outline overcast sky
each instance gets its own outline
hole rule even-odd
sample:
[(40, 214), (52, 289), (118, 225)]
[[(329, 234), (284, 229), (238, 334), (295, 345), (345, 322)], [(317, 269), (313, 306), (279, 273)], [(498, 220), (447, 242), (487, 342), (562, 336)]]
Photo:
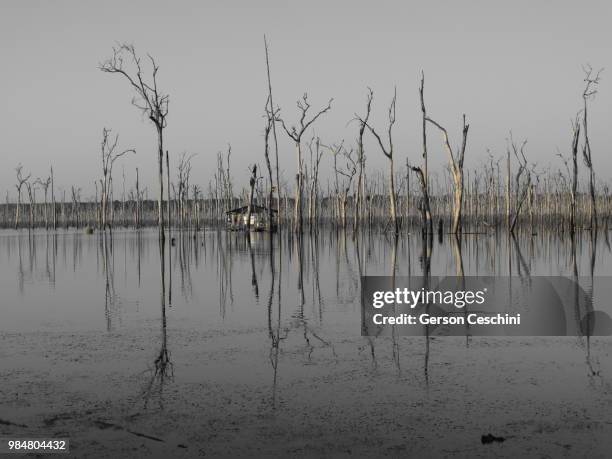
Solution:
[[(257, 161), (263, 166), (263, 110), (267, 95), (263, 39), (264, 32), (269, 37), (275, 101), (289, 124), (297, 119), (296, 101), (306, 90), (314, 109), (334, 98), (331, 112), (314, 125), (323, 141), (353, 143), (358, 129), (347, 121), (364, 110), (366, 87), (374, 89), (372, 124), (382, 130), (394, 85), (398, 92), (395, 144), (398, 165), (404, 165), (406, 156), (416, 163), (420, 157), (420, 111), (417, 88), (421, 68), (426, 74), (425, 96), (429, 115), (449, 129), (452, 142), (459, 142), (462, 112), (471, 125), (465, 165), (476, 168), (487, 156), (487, 149), (501, 157), (510, 128), (518, 139), (528, 138), (528, 160), (558, 168), (557, 148), (566, 155), (571, 140), (570, 121), (580, 107), (583, 84), (582, 63), (606, 68), (590, 112), (593, 156), (599, 178), (611, 178), (612, 62), (611, 1), (450, 1), (446, 2), (324, 1), (49, 1), (2, 1), (0, 20), (2, 82), (0, 191), (14, 193), (14, 168), (20, 162), (34, 177), (47, 175), (50, 164), (54, 166), (58, 187), (79, 185), (87, 196), (93, 193), (93, 181), (100, 176), (99, 146), (103, 126), (120, 134), (120, 147), (137, 149), (137, 155), (116, 163), (115, 185), (120, 184), (123, 165), (131, 188), (136, 165), (140, 168), (142, 180), (155, 189), (155, 131), (130, 103), (133, 93), (125, 80), (97, 69), (116, 42), (131, 42), (139, 53), (151, 53), (160, 64), (159, 84), (171, 97), (166, 144), (173, 158), (184, 151), (199, 154), (193, 161), (193, 181), (207, 188), (215, 166), (217, 152), (232, 144), (233, 175), (241, 187), (247, 175), (247, 165)], [(281, 168), (292, 178), (296, 167), (295, 152), (285, 136), (281, 136)], [(430, 131), (431, 161), (437, 166), (446, 160), (438, 132)], [(387, 164), (375, 144), (367, 142), (368, 167), (381, 168)]]

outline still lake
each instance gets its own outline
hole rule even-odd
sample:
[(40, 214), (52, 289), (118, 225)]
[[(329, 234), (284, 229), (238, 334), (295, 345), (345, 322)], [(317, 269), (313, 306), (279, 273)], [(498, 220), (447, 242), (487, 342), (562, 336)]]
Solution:
[[(232, 443), (237, 453), (328, 455), (401, 453), (405, 451), (478, 456), (492, 453), (511, 456), (527, 447), (535, 454), (604, 453), (605, 442), (594, 443), (594, 430), (611, 429), (607, 421), (612, 403), (608, 338), (592, 338), (588, 349), (580, 338), (437, 338), (426, 344), (425, 338), (402, 337), (398, 340), (361, 338), (360, 275), (390, 275), (395, 257), (397, 277), (422, 274), (423, 244), (420, 235), (402, 235), (394, 252), (393, 240), (384, 234), (364, 232), (356, 240), (350, 232), (323, 229), (315, 236), (305, 233), (301, 241), (292, 235), (244, 234), (208, 229), (197, 234), (172, 232), (173, 244), (166, 242), (163, 294), (159, 244), (156, 230), (117, 230), (110, 236), (72, 231), (0, 232), (0, 419), (9, 420), (0, 433), (16, 434), (27, 425), (27, 433), (55, 435), (70, 432), (82, 456), (123, 455), (131, 448), (143, 455), (174, 455), (177, 444), (186, 457), (208, 454), (231, 455), (223, 446)], [(465, 235), (461, 250), (464, 275), (571, 276), (574, 268), (571, 243), (557, 234), (550, 233), (512, 239), (502, 235)], [(574, 248), (579, 276), (612, 276), (611, 251), (606, 232), (593, 240), (584, 232)], [(457, 257), (447, 236), (432, 241), (431, 275), (456, 275)], [(107, 452), (94, 445), (107, 424), (125, 444)], [(610, 313), (610, 289), (593, 289), (593, 306)], [(480, 445), (480, 435), (491, 432), (509, 437), (503, 445)], [(575, 445), (562, 442), (566, 433), (578, 429)], [(143, 432), (163, 441), (148, 441), (132, 432)], [(167, 366), (160, 370), (160, 352), (166, 351)], [(443, 438), (430, 451), (432, 438)]]
[[(360, 335), (360, 275), (383, 276), (392, 274), (393, 241), (390, 237), (374, 233), (361, 235), (357, 244), (350, 233), (324, 230), (315, 237), (305, 233), (300, 253), (297, 239), (284, 234), (280, 251), (278, 237), (254, 232), (249, 245), (243, 234), (208, 229), (194, 236), (172, 233), (176, 243), (170, 249), (171, 274), (166, 267), (166, 295), (171, 294), (167, 310), (169, 326), (225, 330), (267, 327), (269, 291), (271, 284), (271, 254), (282, 296), (281, 320), (286, 321), (298, 315), (312, 326), (335, 333), (341, 330), (348, 336)], [(0, 331), (45, 331), (114, 330), (141, 326), (160, 318), (160, 254), (156, 230), (118, 231), (108, 238), (106, 249), (100, 234), (87, 235), (82, 232), (0, 232), (0, 289), (2, 293)], [(570, 242), (554, 234), (510, 241), (506, 236), (465, 236), (462, 249), (463, 269), (467, 276), (534, 276), (572, 276), (573, 263)], [(594, 253), (587, 235), (577, 243), (577, 263), (580, 277), (589, 277), (594, 255), (594, 276), (612, 276), (611, 248), (605, 236), (598, 236)], [(397, 276), (422, 275), (422, 242), (419, 235), (399, 238), (395, 272)], [(434, 240), (431, 256), (431, 275), (456, 275), (456, 260), (449, 239)], [(602, 300), (594, 291), (594, 302)], [(300, 287), (303, 282), (303, 299)]]

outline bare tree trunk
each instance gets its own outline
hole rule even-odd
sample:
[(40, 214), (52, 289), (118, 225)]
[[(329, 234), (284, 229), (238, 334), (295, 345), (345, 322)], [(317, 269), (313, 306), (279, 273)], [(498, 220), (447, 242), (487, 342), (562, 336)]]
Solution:
[[(141, 60), (138, 56), (133, 45), (122, 44), (117, 48), (113, 48), (113, 56), (100, 65), (100, 70), (107, 73), (117, 74), (126, 78), (138, 96), (134, 101), (134, 105), (144, 113), (154, 125), (157, 133), (158, 147), (159, 186), (158, 205), (158, 223), (160, 240), (164, 240), (163, 193), (163, 131), (167, 124), (166, 118), (168, 113), (169, 96), (158, 89), (157, 78), (159, 67), (151, 55), (147, 55), (152, 68), (150, 82), (145, 82), (141, 65)], [(126, 67), (129, 63), (133, 64), (133, 72), (128, 71)]]
[(53, 168), (51, 165), (51, 194), (53, 210), (53, 229), (56, 230), (57, 228), (57, 217), (56, 204), (54, 190), (54, 175)]
[(577, 115), (575, 122), (573, 124), (573, 130), (572, 147), (571, 151), (572, 155), (572, 162), (573, 166), (572, 171), (571, 199), (570, 210), (570, 231), (572, 235), (575, 233), (576, 225), (576, 214), (578, 178), (578, 163), (577, 159), (578, 153), (578, 147), (580, 128), (579, 120)]
[(467, 145), (467, 136), (470, 124), (466, 124), (466, 118), (464, 113), (463, 118), (463, 138), (461, 146), (456, 155), (454, 154), (449, 141), (446, 129), (430, 118), (425, 119), (432, 123), (442, 132), (446, 149), (449, 156), (450, 167), (450, 171), (452, 175), (453, 183), (453, 201), (452, 218), (451, 233), (458, 234), (461, 230), (461, 222), (463, 198), (463, 190), (464, 186), (463, 175), (463, 168), (466, 145)]
[(357, 197), (355, 205), (354, 220), (354, 230), (356, 230), (359, 224), (359, 220), (363, 207), (363, 176), (365, 163), (365, 159), (363, 142), (363, 138), (366, 126), (369, 119), (371, 108), (371, 104), (373, 96), (372, 90), (370, 89), (367, 97), (366, 114), (363, 121), (360, 124), (358, 142), (358, 161), (359, 167), (357, 187)]
[(280, 193), (280, 177), (279, 170), (278, 147), (278, 142), (276, 130), (276, 116), (274, 115), (275, 111), (273, 103), (272, 92), (272, 88), (270, 74), (269, 56), (267, 42), (264, 34), (264, 40), (266, 59), (267, 76), (269, 93), (270, 105), (272, 115), (272, 127), (275, 149), (276, 186), (277, 200), (277, 225), (280, 229), (281, 216)]
[(296, 143), (296, 149), (298, 165), (296, 180), (295, 204), (294, 215), (294, 231), (302, 233), (302, 185), (303, 179), (302, 164), (301, 141), (297, 140)]
[[(382, 152), (387, 158), (389, 161), (389, 187), (390, 209), (392, 222), (394, 229), (394, 234), (399, 234), (399, 223), (397, 218), (396, 205), (396, 198), (394, 178), (393, 155), (392, 129), (396, 119), (396, 99), (397, 93), (395, 88), (393, 98), (388, 111), (389, 126), (388, 127), (388, 138), (389, 146), (385, 147), (380, 136), (376, 132), (368, 123), (366, 120), (358, 117), (359, 121), (366, 126), (374, 136), (378, 142)], [(373, 97), (372, 91), (370, 91), (369, 102), (370, 103)]]
[(511, 184), (511, 168), (510, 155), (510, 151), (508, 148), (507, 153), (507, 170), (506, 181), (505, 194), (506, 216), (506, 225), (507, 229), (510, 229), (511, 207), (511, 190), (510, 192)]
[(170, 184), (170, 178), (169, 155), (167, 149), (166, 151), (166, 161), (167, 183), (167, 216), (168, 234), (170, 239), (171, 225), (171, 207)]
[(589, 185), (590, 203), (589, 210), (590, 226), (591, 230), (597, 230), (597, 215), (595, 189), (595, 174), (592, 159), (591, 148), (588, 133), (588, 107), (587, 100), (596, 94), (597, 90), (591, 88), (599, 84), (599, 76), (603, 69), (600, 69), (593, 77), (592, 69), (589, 65), (585, 70), (585, 79), (586, 85), (582, 95), (584, 104), (583, 113), (583, 127), (584, 135), (583, 158), (589, 170)]
[(136, 170), (136, 200), (135, 225), (138, 230), (140, 227), (140, 223), (141, 215), (140, 216), (141, 209), (140, 200), (139, 179), (139, 171), (137, 167)]
[(253, 206), (253, 199), (255, 186), (257, 178), (257, 166), (255, 163), (252, 168), (252, 175), (250, 179), (250, 191), (248, 204), (246, 228), (247, 232), (251, 230), (251, 218)]
[(422, 120), (423, 162), (423, 169), (420, 176), (423, 200), (424, 232), (429, 234), (433, 234), (433, 227), (429, 197), (428, 166), (426, 127), (427, 115), (424, 100), (424, 71), (421, 74), (421, 82), (419, 90), (420, 98), (421, 102)]
[(159, 237), (162, 241), (165, 239), (164, 230), (163, 202), (163, 192), (164, 188), (163, 181), (163, 159), (164, 155), (163, 148), (163, 131), (161, 127), (157, 127), (158, 139), (158, 168), (159, 176), (158, 174), (159, 182), (158, 207), (158, 219)]
[(399, 224), (397, 216), (396, 199), (395, 185), (394, 176), (394, 163), (392, 155), (389, 159), (389, 192), (391, 211), (391, 217), (394, 228), (394, 234), (399, 234)]
[[(274, 225), (273, 220), (274, 217), (273, 212), (273, 201), (274, 185), (273, 174), (269, 154), (269, 135), (275, 121), (274, 109), (271, 107), (269, 111), (267, 107), (271, 100), (270, 96), (266, 104), (266, 109), (267, 121), (264, 132), (264, 155), (268, 172), (269, 187), (268, 202), (268, 219), (267, 224), (269, 231), (272, 231)], [(279, 211), (279, 205), (277, 205), (277, 214)]]

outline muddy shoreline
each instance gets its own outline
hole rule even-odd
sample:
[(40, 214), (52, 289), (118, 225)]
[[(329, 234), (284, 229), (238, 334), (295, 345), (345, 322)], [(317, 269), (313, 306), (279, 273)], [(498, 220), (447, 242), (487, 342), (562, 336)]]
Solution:
[[(597, 365), (585, 363), (585, 349), (576, 338), (507, 339), (471, 338), (467, 348), (465, 338), (437, 338), (431, 341), (426, 374), (424, 339), (400, 338), (398, 360), (392, 358), (391, 339), (375, 340), (373, 353), (367, 338), (345, 339), (327, 344), (313, 340), (307, 346), (300, 333), (289, 333), (279, 346), (275, 389), (271, 350), (251, 343), (268, 340), (267, 329), (252, 329), (236, 333), (167, 329), (173, 374), (145, 394), (155, 370), (154, 363), (160, 332), (153, 327), (111, 333), (99, 332), (63, 333), (0, 333), (0, 436), (69, 437), (73, 457), (171, 457), (280, 455), (325, 457), (397, 455), (483, 457), (497, 456), (606, 457), (612, 444), (612, 386), (603, 378), (610, 342), (604, 338), (592, 341), (590, 354)], [(488, 434), (504, 437), (505, 441), (482, 444), (481, 437)]]

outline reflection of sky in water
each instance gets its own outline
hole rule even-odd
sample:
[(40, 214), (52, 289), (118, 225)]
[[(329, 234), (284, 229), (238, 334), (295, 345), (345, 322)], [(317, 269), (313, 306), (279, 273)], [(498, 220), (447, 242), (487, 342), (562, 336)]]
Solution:
[[(32, 238), (25, 232), (4, 231), (0, 233), (0, 318), (0, 331), (64, 330), (69, 331), (154, 327), (159, 319), (160, 278), (159, 251), (156, 230), (147, 230), (139, 234), (132, 231), (116, 231), (106, 250), (99, 234), (87, 235), (80, 232), (35, 232)], [(172, 305), (167, 312), (170, 327), (234, 331), (268, 327), (268, 298), (271, 280), (269, 234), (253, 234), (250, 249), (243, 234), (208, 231), (195, 238), (173, 235), (178, 240), (172, 249)], [(278, 249), (278, 238), (274, 238), (275, 283), (281, 281), (282, 323), (290, 325), (305, 319), (311, 326), (344, 336), (358, 336), (360, 329), (358, 246), (364, 275), (388, 275), (391, 271), (393, 244), (390, 238), (378, 234), (362, 235), (357, 245), (351, 235), (322, 230), (317, 239), (305, 233), (300, 254), (297, 239), (283, 236), (282, 253)], [(465, 275), (559, 275), (573, 275), (571, 244), (552, 233), (519, 240), (516, 244), (503, 236), (465, 236), (462, 250)], [(590, 278), (592, 247), (586, 232), (577, 243), (577, 265), (583, 289), (594, 292), (594, 308), (611, 313), (612, 283), (600, 278), (592, 288)], [(412, 235), (401, 238), (397, 248), (397, 275), (421, 275), (422, 238)], [(455, 257), (449, 240), (445, 238), (442, 243), (434, 239), (431, 263), (431, 275), (454, 275), (456, 271)], [(607, 241), (601, 234), (595, 245), (594, 272), (596, 276), (612, 275), (612, 259)], [(282, 256), (282, 273), (278, 272), (278, 255)], [(279, 298), (275, 289), (273, 303), (275, 309)], [(171, 287), (166, 275), (166, 290)], [(303, 300), (299, 288), (303, 283)]]

